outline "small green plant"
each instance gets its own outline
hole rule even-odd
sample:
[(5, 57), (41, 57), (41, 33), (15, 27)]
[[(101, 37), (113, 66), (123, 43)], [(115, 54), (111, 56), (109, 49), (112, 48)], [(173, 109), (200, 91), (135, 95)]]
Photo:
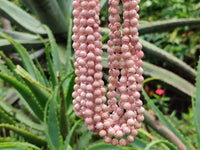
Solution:
[(167, 101), (168, 102), (170, 101), (170, 97), (167, 97), (163, 94), (166, 92), (162, 89), (158, 89), (155, 91), (156, 92), (152, 94), (152, 98), (150, 99), (154, 102), (155, 106), (156, 104), (158, 108), (165, 114), (169, 111), (168, 105)]

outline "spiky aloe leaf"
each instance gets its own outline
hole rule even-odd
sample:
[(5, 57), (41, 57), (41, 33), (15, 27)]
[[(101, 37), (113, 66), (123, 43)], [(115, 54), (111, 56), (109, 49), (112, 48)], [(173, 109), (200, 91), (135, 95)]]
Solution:
[[(2, 67), (1, 70), (4, 74), (5, 73), (10, 76), (14, 76), (18, 80), (22, 82), (23, 82), (23, 81), (19, 75), (15, 72), (16, 67), (11, 60), (7, 57), (5, 55), (1, 50), (0, 53), (1, 59), (5, 61), (6, 65), (5, 64), (3, 69)], [(6, 70), (7, 67), (8, 67), (10, 68)]]
[(60, 150), (62, 145), (63, 140), (60, 131), (60, 125), (58, 117), (58, 108), (57, 99), (59, 91), (58, 87), (56, 87), (46, 106), (45, 111), (45, 115), (44, 119), (45, 125), (45, 132), (49, 148), (52, 150)]
[(45, 29), (48, 35), (50, 45), (51, 51), (50, 51), (52, 56), (53, 62), (52, 60), (53, 64), (54, 70), (56, 73), (56, 74), (60, 73), (59, 74), (62, 78), (63, 73), (62, 72), (62, 66), (58, 51), (58, 47), (57, 46), (56, 41), (53, 34), (50, 29), (46, 26), (44, 26)]
[(94, 144), (88, 147), (87, 150), (124, 150), (126, 149), (119, 146), (113, 146), (109, 144), (103, 143), (96, 143), (98, 144)]
[[(170, 64), (171, 65), (172, 65), (176, 68), (178, 69), (176, 70), (180, 70), (183, 75), (184, 76), (192, 78), (190, 79), (195, 79), (197, 74), (197, 72), (187, 64), (171, 54), (170, 54), (164, 50), (162, 50), (162, 49), (147, 41), (142, 39), (140, 39), (140, 43), (142, 44), (143, 48), (142, 50), (147, 54), (157, 59), (163, 60), (164, 61)], [(105, 44), (103, 45), (103, 49), (107, 49), (109, 45)]]
[[(173, 29), (177, 27), (185, 26), (189, 26), (196, 25), (200, 24), (200, 18), (188, 18), (184, 19), (171, 20), (163, 21), (158, 21), (145, 23), (141, 23), (138, 30), (140, 34), (140, 35), (148, 33), (153, 33), (157, 32), (168, 31)], [(109, 29), (107, 28), (102, 28), (102, 33), (109, 33)]]
[[(178, 137), (178, 140), (183, 141), (181, 142), (185, 145), (176, 145), (178, 148), (183, 149), (194, 150), (190, 143), (187, 142), (183, 136), (172, 124), (163, 114), (155, 105), (149, 97), (144, 90), (145, 89), (142, 89), (142, 93), (145, 99), (151, 107), (155, 113), (156, 115), (163, 124), (170, 130)], [(175, 142), (173, 144), (176, 144), (176, 141), (173, 140), (175, 139), (167, 139), (171, 141), (171, 142)]]
[(69, 144), (70, 141), (73, 134), (75, 130), (82, 121), (82, 119), (79, 120), (74, 124), (66, 138), (66, 139), (63, 146), (62, 150), (66, 150), (68, 148)]
[(34, 122), (26, 115), (21, 111), (15, 108), (11, 105), (10, 105), (4, 101), (2, 100), (0, 100), (0, 105), (4, 110), (5, 112), (9, 113), (12, 117), (12, 118), (21, 123), (27, 126), (31, 129), (40, 130), (38, 131), (43, 131), (44, 129), (44, 128), (43, 124), (39, 124)]
[[(68, 1), (64, 0), (57, 0), (58, 3), (61, 10), (64, 15), (66, 20), (67, 20), (67, 21), (69, 25), (69, 21), (71, 18), (73, 7), (72, 2), (74, 1), (72, 0), (66, 0)], [(70, 31), (69, 29), (68, 31)]]
[(41, 149), (34, 145), (29, 143), (17, 142), (3, 142), (5, 143), (1, 143), (0, 146), (0, 150), (41, 150)]
[(93, 133), (90, 131), (88, 131), (82, 135), (79, 139), (76, 145), (76, 150), (84, 150), (88, 144), (90, 140), (92, 137)]
[(0, 0), (1, 5), (0, 6), (0, 14), (7, 17), (8, 18), (12, 21), (13, 21), (24, 28), (32, 32), (41, 34), (45, 34), (45, 30), (42, 28), (41, 23), (34, 18), (23, 10), (7, 0)]
[(35, 13), (42, 23), (48, 25), (54, 33), (58, 33), (56, 34), (63, 33), (67, 33), (67, 28), (66, 28), (68, 25), (66, 20), (56, 0), (23, 0), (23, 2), (27, 4), (28, 8), (29, 6), (33, 12), (34, 13)]
[[(143, 62), (143, 64), (144, 74), (153, 77), (158, 78), (164, 82), (176, 88), (182, 92), (190, 96), (195, 96), (195, 87), (190, 83), (184, 79), (173, 73), (172, 72), (162, 68), (146, 62)], [(103, 54), (103, 61), (102, 63), (103, 67), (107, 68), (108, 66), (108, 62), (107, 58), (108, 54), (104, 53)]]
[(21, 32), (13, 31), (8, 30), (0, 29), (0, 31), (11, 37), (16, 40), (39, 40), (39, 37), (37, 35), (26, 33)]
[(129, 144), (127, 144), (127, 146), (131, 147), (129, 146), (134, 147), (138, 149), (144, 149), (148, 143), (147, 142), (143, 140), (138, 138), (139, 137), (134, 137), (134, 142), (133, 142)]
[[(33, 40), (21, 39), (17, 40), (19, 39), (15, 40), (22, 45), (27, 49), (38, 49), (42, 47), (43, 47), (44, 44), (39, 40)], [(0, 39), (0, 48), (3, 52), (4, 51), (5, 54), (8, 54), (15, 51), (12, 45), (8, 40), (4, 39)]]
[(45, 87), (50, 88), (50, 85), (48, 80), (45, 74), (43, 69), (42, 68), (42, 67), (39, 62), (37, 58), (38, 57), (34, 55), (34, 59), (36, 64), (36, 66), (38, 69), (40, 73), (44, 80), (45, 86), (44, 84)]
[(108, 0), (102, 0), (100, 1), (101, 9), (102, 10), (104, 10), (105, 6), (108, 5)]
[(0, 71), (1, 71), (10, 76), (13, 76), (13, 74), (2, 61), (1, 59), (0, 61)]
[(191, 77), (189, 78), (195, 79), (197, 74), (197, 72), (187, 64), (174, 56), (165, 51), (150, 43), (149, 42), (142, 39), (140, 39), (140, 42), (143, 46), (143, 52), (144, 50), (145, 54), (147, 54), (153, 57), (157, 57), (156, 58), (164, 61), (167, 62), (172, 65), (179, 70), (186, 76)]
[(70, 19), (69, 27), (68, 31), (69, 30), (68, 34), (67, 43), (67, 51), (66, 55), (65, 68), (65, 74), (69, 72), (71, 68), (70, 58), (72, 55), (71, 51), (72, 49), (72, 45), (71, 47), (72, 41), (71, 37), (72, 35), (72, 19)]
[(163, 140), (155, 140), (157, 141), (153, 141), (146, 146), (144, 150), (150, 150), (151, 148), (152, 147), (157, 144), (164, 144), (171, 150), (177, 150), (177, 148), (173, 145), (167, 141)]
[(4, 124), (5, 122), (11, 124), (16, 124), (16, 122), (12, 116), (11, 116), (6, 112), (4, 110), (1, 106), (0, 109), (0, 118), (3, 119), (4, 119)]
[(69, 107), (71, 103), (72, 105), (72, 98), (73, 100), (72, 95), (73, 91), (73, 87), (75, 83), (74, 79), (75, 81), (75, 75), (73, 75), (68, 82), (68, 85), (65, 94), (66, 92), (65, 101), (66, 99), (66, 104), (67, 110)]
[(0, 141), (1, 143), (4, 142), (14, 142), (16, 140), (14, 140), (9, 137), (4, 137), (6, 138), (0, 137)]
[(28, 131), (21, 128), (17, 127), (13, 125), (7, 124), (0, 124), (0, 129), (3, 128), (7, 128), (5, 129), (11, 130), (18, 134), (20, 136), (24, 137), (26, 141), (27, 141), (40, 147), (45, 146), (47, 145), (45, 144), (47, 144), (45, 139), (41, 138), (41, 137), (34, 134)]
[(47, 101), (49, 98), (50, 94), (51, 93), (47, 92), (52, 90), (50, 89), (46, 87), (45, 87), (36, 81), (22, 68), (18, 65), (16, 69), (15, 70), (25, 81), (28, 87), (29, 87), (33, 94), (37, 99), (43, 108), (44, 110)]
[(143, 63), (144, 73), (145, 75), (149, 75), (153, 77), (158, 78), (163, 81), (176, 88), (186, 94), (190, 96), (194, 96), (195, 88), (193, 85), (184, 79), (173, 73), (160, 67), (158, 67), (152, 64), (145, 62)]
[(71, 72), (67, 74), (60, 82), (58, 88), (62, 89), (61, 90), (59, 99), (60, 103), (60, 127), (61, 133), (63, 137), (64, 140), (69, 130), (68, 121), (68, 117), (66, 117), (67, 112), (68, 108), (67, 109), (66, 102), (67, 102), (65, 98), (64, 93), (62, 87), (63, 89), (63, 83), (73, 74), (75, 73), (73, 72)]
[[(72, 68), (70, 61), (71, 55), (72, 57), (72, 51), (71, 53), (72, 48), (71, 43), (72, 45), (71, 35), (72, 37), (72, 19), (70, 19), (69, 22), (68, 36), (67, 41), (67, 50), (65, 56), (66, 56), (65, 60), (64, 64), (65, 62), (64, 69), (64, 74), (66, 74), (70, 72)], [(67, 89), (66, 91), (69, 81), (70, 80), (66, 80), (63, 84), (63, 88), (65, 96), (66, 96), (66, 93)]]
[(200, 149), (200, 115), (199, 117), (200, 111), (200, 59), (199, 59), (197, 68), (197, 72), (196, 85), (196, 98), (192, 100), (192, 106), (194, 115), (193, 119), (194, 117), (195, 131), (196, 129), (197, 141), (198, 149)]
[(33, 94), (28, 87), (27, 87), (23, 84), (21, 83), (17, 80), (12, 77), (2, 73), (1, 71), (0, 74), (0, 78), (4, 80), (6, 82), (7, 82), (16, 89), (19, 93), (24, 98), (25, 102), (26, 103), (27, 103), (36, 116), (41, 120), (43, 120), (43, 111), (42, 107), (39, 102), (33, 95)]
[(29, 55), (27, 51), (21, 44), (14, 40), (10, 37), (6, 35), (5, 34), (0, 32), (0, 36), (6, 39), (13, 45), (20, 56), (22, 60), (22, 62), (25, 68), (30, 74), (30, 75), (38, 81), (42, 82), (44, 84), (42, 77), (37, 69), (34, 64)]
[(164, 69), (160, 67), (158, 67), (152, 64), (145, 62), (143, 64), (144, 74), (150, 76), (158, 78), (166, 83), (167, 83), (172, 86), (176, 88), (186, 94), (190, 96), (195, 96), (195, 87), (190, 83), (184, 79), (179, 76), (175, 74), (170, 71)]
[(58, 83), (58, 80), (56, 72), (54, 70), (53, 64), (50, 56), (49, 49), (49, 45), (46, 45), (46, 49), (45, 54), (46, 52), (46, 58), (47, 62), (48, 70), (50, 77), (50, 82), (52, 89), (56, 89), (55, 88)]
[(178, 19), (174, 20), (160, 21), (152, 22), (140, 24), (139, 31), (140, 35), (148, 33), (153, 33), (157, 32), (168, 31), (173, 29), (177, 27), (186, 26), (190, 26), (200, 24), (200, 18), (188, 18), (184, 19)]

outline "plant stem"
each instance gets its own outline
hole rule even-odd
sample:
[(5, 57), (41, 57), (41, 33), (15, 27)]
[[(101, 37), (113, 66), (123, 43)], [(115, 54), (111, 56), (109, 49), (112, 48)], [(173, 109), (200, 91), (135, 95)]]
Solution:
[(189, 18), (185, 19), (172, 20), (166, 21), (159, 21), (147, 23), (140, 24), (139, 30), (138, 30), (140, 34), (140, 35), (148, 33), (153, 33), (157, 32), (168, 31), (173, 29), (177, 27), (185, 26), (189, 25), (189, 26), (193, 25), (197, 25), (200, 24), (200, 18), (191, 18), (187, 19)]
[(180, 75), (185, 76), (186, 76), (193, 80), (196, 78), (197, 72), (187, 64), (176, 57), (165, 51), (151, 43), (146, 41), (147, 40), (140, 39), (140, 43), (141, 43), (143, 47), (143, 51), (146, 52), (144, 53), (150, 55), (155, 58), (158, 58), (163, 61), (167, 62), (172, 65), (176, 68), (178, 69), (176, 70), (180, 70), (182, 74)]
[(154, 116), (149, 113), (150, 112), (145, 111), (144, 116), (145, 118), (144, 122), (147, 124), (161, 135), (167, 139), (181, 150), (187, 150), (186, 146), (181, 142), (177, 136), (166, 127), (158, 122)]

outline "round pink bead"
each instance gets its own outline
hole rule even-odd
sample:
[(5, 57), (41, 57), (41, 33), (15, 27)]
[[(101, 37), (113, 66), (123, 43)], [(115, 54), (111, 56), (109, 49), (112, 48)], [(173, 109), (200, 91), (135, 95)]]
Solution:
[(103, 129), (103, 123), (102, 122), (98, 122), (96, 125), (96, 128), (99, 130)]
[(100, 130), (99, 135), (102, 137), (106, 136), (106, 130)]
[(114, 147), (115, 146), (119, 143), (117, 139), (112, 139), (111, 143)]
[(111, 143), (112, 139), (110, 138), (112, 137), (106, 136), (104, 138), (105, 143)]
[(126, 144), (126, 140), (124, 139), (120, 139), (119, 143), (121, 146), (125, 146)]
[(123, 136), (123, 132), (120, 130), (116, 132), (116, 137), (118, 138), (122, 138)]
[(110, 127), (108, 130), (108, 134), (112, 136), (116, 135), (115, 134), (115, 132), (114, 128)]
[(132, 143), (134, 141), (134, 137), (132, 136), (127, 136), (126, 140), (127, 140), (128, 143)]

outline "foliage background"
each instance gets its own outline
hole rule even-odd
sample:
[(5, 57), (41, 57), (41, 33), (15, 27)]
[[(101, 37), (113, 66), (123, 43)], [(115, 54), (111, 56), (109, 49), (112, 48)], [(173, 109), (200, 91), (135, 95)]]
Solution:
[[(51, 107), (55, 99), (53, 99), (54, 92), (49, 92), (52, 98), (46, 105), (46, 115), (52, 117), (50, 113), (56, 111), (58, 115), (52, 114), (59, 120), (57, 124), (53, 124), (57, 121), (49, 122), (47, 116), (47, 122), (37, 120), (25, 106), (22, 102), (22, 97), (16, 99), (12, 105), (14, 113), (16, 108), (28, 116), (33, 122), (38, 124), (42, 128), (46, 130), (38, 131), (26, 126), (22, 121), (16, 120), (15, 115), (1, 106), (0, 110), (1, 114), (0, 121), (0, 149), (4, 149), (6, 145), (13, 148), (13, 144), (16, 149), (38, 149), (32, 146), (35, 145), (42, 149), (55, 149), (58, 144), (61, 148), (75, 149), (103, 149), (101, 148), (113, 149), (178, 149), (172, 145), (173, 139), (167, 139), (162, 131), (156, 130), (156, 126), (150, 126), (151, 122), (146, 119), (143, 125), (143, 129), (139, 130), (139, 135), (135, 138), (135, 142), (124, 148), (118, 147), (113, 148), (112, 146), (102, 143), (102, 139), (88, 131), (82, 122), (76, 117), (70, 104), (64, 112), (61, 112), (61, 103), (63, 99), (61, 90), (57, 90), (57, 104), (55, 108)], [(199, 123), (192, 119), (199, 113), (195, 108), (198, 101), (198, 96), (192, 104), (192, 97), (176, 88), (179, 83), (174, 80), (177, 85), (175, 88), (167, 83), (145, 75), (146, 83), (144, 84), (143, 99), (146, 109), (153, 117), (157, 116), (159, 121), (154, 118), (156, 123), (161, 123), (160, 129), (164, 126), (173, 131), (177, 137), (179, 134), (184, 135), (184, 140), (193, 145), (188, 149), (198, 149), (198, 129), (194, 126)], [(173, 29), (166, 28), (164, 32), (142, 34), (140, 38), (152, 43), (163, 50), (183, 61), (196, 70), (200, 53), (200, 24), (194, 24), (191, 26), (184, 26)], [(200, 18), (200, 2), (197, 0), (171, 0), (167, 1), (151, 0), (141, 0), (139, 13), (141, 24), (157, 21), (175, 20), (183, 18)], [(47, 35), (41, 35), (47, 42), (41, 42), (39, 47), (34, 46), (34, 44), (29, 44), (32, 45), (26, 48), (30, 55), (32, 50), (37, 51), (45, 45), (46, 52), (49, 48), (49, 58), (47, 51), (45, 57), (44, 51), (38, 58), (45, 75), (50, 85), (53, 85), (52, 78), (59, 81), (61, 79), (55, 79), (57, 69), (51, 70), (51, 63), (57, 63), (55, 54), (60, 56), (60, 61), (64, 64), (63, 68), (70, 64), (70, 57), (73, 58), (73, 51), (71, 51), (70, 28), (69, 24), (65, 26), (69, 33), (60, 34), (56, 34), (53, 28), (51, 28), (57, 41), (52, 46), (51, 32), (48, 31), (50, 42), (47, 39)], [(158, 57), (152, 57), (152, 55), (145, 55), (143, 60), (162, 68), (173, 72), (182, 77), (194, 86), (199, 79), (183, 73), (181, 69), (164, 61)], [(4, 143), (5, 142), (30, 142), (30, 138), (26, 138), (28, 132), (45, 141), (46, 146), (41, 147), (41, 143), (32, 143), (34, 145), (22, 145), (18, 148), (16, 143)], [(31, 9), (23, 0), (10, 0), (38, 20), (39, 18)], [(100, 19), (102, 27), (107, 27), (108, 23), (108, 5), (105, 4), (101, 11)], [(3, 99), (12, 92), (11, 86), (1, 81), (1, 98)], [(25, 65), (19, 61), (21, 57), (12, 51), (7, 54), (15, 64)], [(13, 22), (12, 23), (12, 30), (26, 33), (30, 33)], [(52, 124), (59, 127), (59, 131), (52, 134), (49, 132)], [(63, 123), (59, 116), (63, 116), (67, 118), (66, 129), (59, 125)], [(73, 76), (65, 84), (64, 88), (73, 86)], [(156, 89), (163, 89), (166, 94), (160, 95), (155, 93)], [(17, 125), (16, 129), (3, 123), (13, 123)], [(19, 74), (26, 83), (29, 88), (31, 86), (27, 84), (26, 78), (23, 78), (24, 71)], [(68, 95), (67, 100), (71, 99), (70, 94), (72, 91), (67, 90), (66, 95)], [(60, 82), (52, 86), (48, 88), (56, 89)], [(25, 128), (26, 132), (17, 132), (17, 128), (21, 129)], [(69, 15), (65, 15), (67, 21), (73, 18)], [(106, 31), (103, 34), (103, 39), (107, 40)], [(173, 126), (177, 129), (179, 133), (175, 133)], [(165, 115), (158, 115), (159, 113), (158, 109)], [(33, 81), (29, 81), (32, 87), (34, 85)], [(69, 70), (74, 70), (71, 65)], [(53, 53), (58, 50), (59, 54)], [(51, 145), (52, 140), (56, 141)], [(0, 28), (4, 27), (0, 23)], [(106, 64), (104, 69), (106, 74)], [(73, 59), (71, 59), (71, 64), (73, 63)], [(62, 57), (67, 55), (68, 58)], [(165, 74), (162, 79), (166, 78)], [(107, 2), (102, 0), (102, 3)], [(170, 120), (169, 123), (165, 120)], [(58, 139), (62, 139), (60, 142)], [(51, 134), (50, 136), (46, 135)]]

